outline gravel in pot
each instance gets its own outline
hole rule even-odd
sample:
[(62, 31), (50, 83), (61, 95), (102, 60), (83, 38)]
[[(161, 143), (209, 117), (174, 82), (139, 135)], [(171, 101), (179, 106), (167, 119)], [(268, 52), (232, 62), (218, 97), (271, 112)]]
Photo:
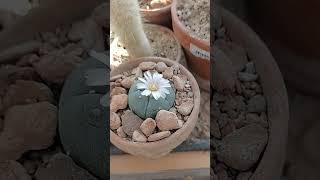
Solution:
[[(178, 62), (184, 57), (182, 53), (183, 53), (182, 49), (178, 41), (175, 36), (171, 30), (163, 26), (152, 24), (145, 24), (144, 27), (145, 32), (152, 48), (154, 55), (154, 56), (159, 57), (167, 58)], [(112, 42), (111, 47), (111, 52), (112, 56), (111, 61), (111, 67), (113, 70), (113, 68), (118, 66), (122, 63), (126, 61), (130, 58), (126, 49), (121, 44), (116, 37), (112, 36), (111, 38)]]
[[(110, 109), (110, 139), (113, 144), (120, 149), (130, 154), (142, 156), (150, 158), (157, 158), (167, 154), (185, 140), (189, 136), (198, 120), (199, 109), (200, 105), (200, 91), (196, 81), (190, 72), (181, 65), (171, 60), (157, 57), (147, 57), (138, 59), (124, 63), (117, 68), (111, 71), (110, 94), (111, 98)], [(161, 96), (157, 94), (162, 92)]]
[(212, 81), (213, 85), (212, 104), (213, 109), (211, 121), (211, 141), (212, 149), (211, 174), (214, 179), (222, 179), (226, 178), (260, 180), (279, 179), (283, 168), (287, 135), (288, 109), (288, 103), (285, 86), (279, 70), (272, 56), (266, 47), (252, 30), (241, 21), (229, 12), (223, 9), (219, 9), (221, 13), (216, 15), (214, 19), (218, 19), (222, 20), (220, 26), (214, 27), (215, 33), (215, 38), (212, 56), (213, 65), (212, 70)]

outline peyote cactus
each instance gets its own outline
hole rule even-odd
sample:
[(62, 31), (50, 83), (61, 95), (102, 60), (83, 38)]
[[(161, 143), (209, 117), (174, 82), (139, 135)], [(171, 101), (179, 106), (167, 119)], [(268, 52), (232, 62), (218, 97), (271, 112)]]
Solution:
[(158, 111), (163, 110), (169, 110), (173, 106), (175, 99), (175, 93), (173, 89), (168, 80), (164, 79), (161, 74), (156, 73), (152, 74), (148, 71), (144, 74), (146, 79), (140, 78), (134, 82), (129, 91), (128, 99), (128, 103), (130, 108), (135, 114), (144, 119), (149, 118), (155, 118)]

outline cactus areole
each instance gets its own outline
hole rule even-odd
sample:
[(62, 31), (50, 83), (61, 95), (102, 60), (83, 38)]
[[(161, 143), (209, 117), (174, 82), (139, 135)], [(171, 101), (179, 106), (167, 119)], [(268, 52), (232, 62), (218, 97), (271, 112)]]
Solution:
[(139, 78), (134, 82), (129, 91), (128, 99), (129, 107), (135, 114), (144, 119), (149, 118), (155, 118), (156, 114), (161, 110), (168, 110), (174, 105), (175, 97), (175, 93), (171, 85), (167, 79), (163, 78), (162, 74), (155, 73), (151, 74), (152, 73), (148, 71), (144, 73), (144, 78)]

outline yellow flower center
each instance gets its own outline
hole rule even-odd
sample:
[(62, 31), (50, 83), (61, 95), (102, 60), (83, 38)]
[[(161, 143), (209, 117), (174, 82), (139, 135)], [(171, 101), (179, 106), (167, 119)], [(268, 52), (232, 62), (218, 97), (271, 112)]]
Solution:
[(150, 91), (157, 91), (158, 89), (157, 85), (153, 83), (151, 83), (151, 85), (150, 83), (148, 87)]

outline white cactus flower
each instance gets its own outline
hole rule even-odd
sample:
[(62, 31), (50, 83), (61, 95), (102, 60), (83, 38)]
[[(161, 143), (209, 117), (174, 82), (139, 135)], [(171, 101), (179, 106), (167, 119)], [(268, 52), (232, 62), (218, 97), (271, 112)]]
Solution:
[(148, 71), (144, 73), (144, 78), (137, 78), (142, 82), (137, 83), (137, 87), (139, 90), (143, 90), (141, 94), (141, 95), (148, 96), (152, 95), (157, 101), (160, 97), (165, 98), (166, 96), (166, 94), (170, 94), (170, 92), (167, 88), (171, 87), (171, 86), (168, 79), (163, 78), (163, 75), (156, 72), (152, 74), (151, 75), (150, 71)]

